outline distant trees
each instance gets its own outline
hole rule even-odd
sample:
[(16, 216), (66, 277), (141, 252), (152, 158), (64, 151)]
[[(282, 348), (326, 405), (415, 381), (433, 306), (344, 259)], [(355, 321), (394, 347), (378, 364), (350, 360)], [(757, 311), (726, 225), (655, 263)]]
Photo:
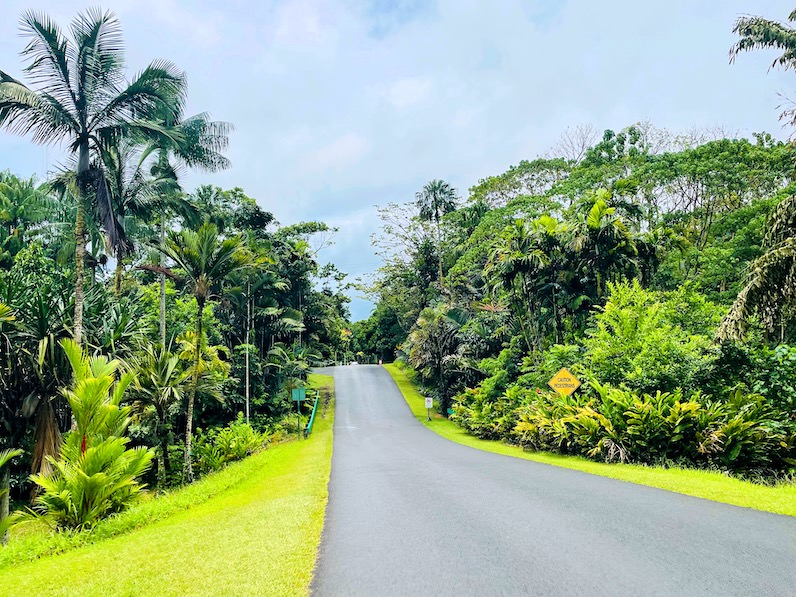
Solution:
[[(415, 369), (416, 380), (439, 399), (442, 410), (474, 435), (608, 461), (655, 462), (673, 461), (720, 468), (733, 473), (776, 477), (796, 462), (794, 405), (796, 390), (790, 382), (796, 333), (796, 210), (793, 145), (759, 132), (746, 140), (720, 130), (670, 132), (642, 122), (618, 131), (606, 130), (600, 138), (588, 126), (569, 129), (548, 156), (522, 162), (471, 187), (468, 199), (437, 220), (414, 210), (419, 203), (390, 207), (380, 246), (401, 241), (404, 253), (389, 254), (373, 289), (378, 304), (370, 320), (356, 324), (351, 344), (383, 354), (385, 345)], [(731, 61), (741, 52), (765, 47), (782, 51), (772, 66), (796, 69), (796, 29), (758, 17), (742, 17), (734, 27), (739, 39), (730, 52)], [(430, 290), (424, 223), (435, 222), (436, 257), (448, 266)], [(549, 391), (548, 380), (564, 366), (585, 383), (574, 395), (565, 397)], [(796, 125), (796, 110), (790, 108), (782, 116)], [(787, 19), (796, 23), (796, 10)]]

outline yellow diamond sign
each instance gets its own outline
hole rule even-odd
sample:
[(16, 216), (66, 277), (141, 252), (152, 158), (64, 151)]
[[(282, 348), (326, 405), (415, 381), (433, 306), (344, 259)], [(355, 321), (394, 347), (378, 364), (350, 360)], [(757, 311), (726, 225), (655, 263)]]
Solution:
[(580, 387), (581, 383), (578, 379), (565, 368), (563, 368), (547, 383), (551, 388), (563, 396), (569, 396)]

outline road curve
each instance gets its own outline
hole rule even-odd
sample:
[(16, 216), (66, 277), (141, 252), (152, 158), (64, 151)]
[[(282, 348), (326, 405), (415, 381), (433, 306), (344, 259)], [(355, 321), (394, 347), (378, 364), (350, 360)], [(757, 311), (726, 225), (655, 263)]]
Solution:
[(764, 513), (468, 448), (442, 439), (415, 420), (387, 371), (377, 366), (345, 366), (328, 370), (335, 376), (336, 401), (334, 449), (325, 527), (312, 587), (312, 597), (435, 597), (536, 596), (541, 597), (762, 596), (796, 596), (796, 518)]

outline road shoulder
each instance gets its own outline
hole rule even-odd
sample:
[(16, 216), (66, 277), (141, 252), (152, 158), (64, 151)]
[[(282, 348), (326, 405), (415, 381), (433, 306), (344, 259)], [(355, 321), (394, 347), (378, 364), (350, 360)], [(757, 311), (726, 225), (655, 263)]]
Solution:
[(391, 375), (416, 419), (431, 430), (446, 439), (472, 448), (536, 462), (657, 488), (722, 503), (788, 516), (796, 516), (796, 484), (784, 484), (772, 486), (758, 484), (730, 477), (720, 472), (689, 469), (602, 463), (575, 456), (568, 456), (542, 452), (526, 452), (522, 448), (502, 442), (479, 439), (469, 434), (453, 422), (437, 414), (432, 413), (432, 420), (428, 421), (423, 397), (402, 369), (393, 363), (383, 366)]

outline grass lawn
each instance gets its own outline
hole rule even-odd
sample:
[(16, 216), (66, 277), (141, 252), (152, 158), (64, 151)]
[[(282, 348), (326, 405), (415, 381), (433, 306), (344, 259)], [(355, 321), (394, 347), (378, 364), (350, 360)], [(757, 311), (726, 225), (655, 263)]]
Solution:
[(521, 448), (498, 441), (482, 440), (471, 435), (453, 422), (433, 412), (432, 420), (428, 422), (423, 398), (400, 367), (394, 364), (384, 366), (394, 379), (416, 418), (433, 431), (447, 439), (473, 448), (622, 480), (734, 505), (785, 515), (796, 516), (796, 485), (790, 484), (767, 486), (737, 479), (715, 472), (692, 469), (668, 468), (637, 465), (601, 463), (575, 456), (567, 456), (543, 452), (525, 452)]
[[(186, 488), (143, 503), (97, 527), (93, 533), (39, 537), (22, 536), (0, 552), (0, 593), (5, 596), (113, 596), (254, 595), (307, 596), (323, 524), (331, 462), (333, 409), (328, 409), (324, 418), (317, 417), (310, 440), (284, 442), (235, 464)], [(330, 376), (312, 376), (313, 387), (330, 385)], [(69, 550), (30, 561), (40, 553)]]

